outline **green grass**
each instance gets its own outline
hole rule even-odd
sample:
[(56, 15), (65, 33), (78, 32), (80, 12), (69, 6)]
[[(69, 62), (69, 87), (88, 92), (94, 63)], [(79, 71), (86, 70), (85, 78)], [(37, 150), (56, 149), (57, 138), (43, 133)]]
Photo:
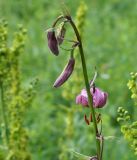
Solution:
[[(67, 143), (68, 146), (72, 146), (76, 151), (86, 154), (94, 153), (94, 145), (92, 145), (92, 138), (91, 131), (84, 123), (82, 111), (76, 111), (79, 106), (75, 106), (75, 97), (72, 103), (75, 107), (74, 120), (74, 127), (75, 125), (74, 135), (69, 145), (66, 139), (64, 136), (66, 112), (59, 107), (59, 104), (65, 105), (68, 103), (62, 98), (61, 94), (63, 87), (57, 90), (53, 89), (52, 85), (57, 76), (61, 71), (66, 57), (65, 52), (62, 51), (60, 56), (56, 58), (50, 52), (47, 46), (47, 42), (45, 32), (51, 25), (55, 17), (59, 15), (61, 10), (60, 3), (56, 0), (48, 1), (50, 0), (7, 0), (9, 1), (0, 0), (0, 17), (6, 18), (9, 23), (9, 34), (12, 35), (12, 31), (16, 30), (18, 24), (22, 23), (28, 31), (28, 36), (26, 42), (25, 54), (22, 55), (21, 59), (22, 81), (24, 86), (37, 76), (39, 79), (39, 84), (37, 90), (37, 95), (32, 106), (26, 116), (26, 124), (29, 130), (30, 142), (30, 149), (34, 160), (48, 160), (52, 159), (57, 160), (62, 149), (61, 148)], [(103, 112), (103, 131), (106, 136), (112, 135), (117, 137), (113, 140), (109, 140), (105, 142), (104, 160), (108, 160), (108, 154), (112, 160), (120, 159), (125, 160), (135, 160), (133, 153), (127, 144), (121, 136), (119, 126), (116, 121), (117, 109), (118, 106), (125, 106), (133, 114), (132, 102), (130, 99), (130, 94), (126, 85), (131, 71), (136, 71), (137, 47), (137, 11), (137, 0), (123, 0), (125, 1), (115, 0), (94, 1), (85, 0), (88, 6), (88, 10), (84, 35), (84, 47), (89, 76), (92, 77), (94, 70), (94, 66), (96, 66), (99, 73), (97, 81), (97, 85), (109, 93), (109, 100), (107, 105), (102, 112)], [(80, 0), (68, 0), (66, 3), (74, 18)], [(59, 144), (61, 136), (63, 138), (63, 142)]]

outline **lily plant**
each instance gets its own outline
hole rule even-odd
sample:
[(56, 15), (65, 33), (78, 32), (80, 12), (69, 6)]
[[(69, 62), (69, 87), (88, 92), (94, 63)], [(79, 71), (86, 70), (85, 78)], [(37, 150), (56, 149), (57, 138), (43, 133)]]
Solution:
[[(85, 107), (89, 108), (90, 116), (84, 115), (85, 122), (86, 122), (89, 126), (92, 121), (94, 128), (94, 133), (96, 144), (96, 155), (89, 157), (89, 160), (102, 160), (104, 140), (102, 133), (102, 128), (100, 131), (98, 125), (100, 122), (101, 124), (101, 129), (102, 127), (102, 123), (101, 114), (96, 112), (96, 109), (104, 107), (107, 101), (108, 95), (108, 94), (100, 89), (100, 88), (96, 87), (95, 82), (97, 75), (97, 74), (96, 70), (93, 78), (90, 82), (88, 76), (86, 63), (85, 58), (81, 37), (78, 30), (76, 25), (68, 11), (56, 18), (51, 28), (47, 30), (48, 47), (55, 56), (59, 56), (60, 50), (60, 48), (70, 52), (70, 57), (63, 71), (56, 80), (53, 85), (56, 89), (57, 88), (63, 85), (69, 78), (73, 72), (75, 64), (74, 52), (77, 47), (79, 48), (79, 53), (81, 58), (81, 62), (83, 71), (83, 78), (85, 82), (85, 88), (81, 90), (80, 94), (76, 96), (76, 104), (80, 104), (84, 107)], [(66, 29), (65, 27), (66, 23), (69, 23), (74, 32), (74, 36), (76, 40), (71, 40), (65, 39)], [(62, 47), (64, 40), (72, 43), (72, 44), (71, 48), (67, 49), (63, 48)], [(60, 25), (57, 24), (59, 23)]]

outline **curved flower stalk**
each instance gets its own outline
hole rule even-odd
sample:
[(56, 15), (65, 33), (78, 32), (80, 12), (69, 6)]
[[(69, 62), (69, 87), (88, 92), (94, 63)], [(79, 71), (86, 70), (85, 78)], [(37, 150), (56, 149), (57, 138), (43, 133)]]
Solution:
[[(72, 28), (75, 34), (77, 41), (72, 41), (74, 40), (70, 41), (73, 42), (72, 46), (73, 47), (69, 50), (66, 51), (71, 51), (75, 49), (77, 47), (79, 48), (79, 52), (80, 54), (82, 67), (83, 71), (83, 75), (85, 83), (85, 88), (87, 89), (82, 90), (81, 94), (77, 97), (76, 102), (79, 104), (81, 104), (90, 108), (91, 110), (91, 117), (90, 121), (93, 121), (93, 124), (95, 133), (95, 137), (97, 149), (97, 158), (95, 159), (102, 160), (102, 155), (103, 149), (102, 144), (103, 146), (102, 140), (103, 139), (99, 137), (102, 137), (101, 132), (98, 131), (97, 121), (96, 114), (94, 110), (94, 108), (101, 108), (106, 104), (107, 98), (107, 93), (104, 92), (98, 88), (92, 87), (90, 87), (90, 84), (88, 78), (87, 69), (85, 59), (82, 42), (81, 39), (79, 32), (75, 24), (70, 15), (71, 14), (64, 14), (66, 15), (59, 16), (55, 21), (52, 26), (53, 27), (55, 28), (56, 25), (59, 20), (62, 20), (62, 22), (68, 22)], [(61, 86), (61, 85), (65, 83), (70, 76), (73, 70), (74, 66), (74, 59), (70, 59), (67, 65), (62, 73), (56, 81), (55, 80), (54, 86), (57, 87)], [(85, 119), (89, 125), (89, 121), (87, 117), (85, 115)], [(55, 43), (55, 38), (54, 36), (54, 41), (51, 41), (53, 46)], [(59, 42), (56, 47), (56, 49), (59, 45)], [(49, 38), (48, 41), (49, 43)], [(51, 49), (50, 46), (49, 48)], [(61, 38), (63, 39), (65, 38)], [(91, 83), (93, 83), (92, 81)]]

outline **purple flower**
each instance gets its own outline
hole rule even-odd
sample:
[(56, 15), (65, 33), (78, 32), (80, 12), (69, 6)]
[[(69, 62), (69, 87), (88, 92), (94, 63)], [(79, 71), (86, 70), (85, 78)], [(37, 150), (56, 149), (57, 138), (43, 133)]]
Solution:
[(94, 92), (92, 87), (90, 90), (90, 91), (93, 97), (93, 106), (96, 108), (101, 108), (106, 104), (108, 95), (106, 92), (104, 92), (98, 88), (97, 89), (96, 87)]
[(85, 89), (83, 89), (80, 94), (76, 97), (76, 104), (81, 104), (86, 107), (88, 107), (88, 98), (87, 93)]
[[(92, 96), (93, 102), (93, 107), (96, 108), (100, 108), (104, 107), (104, 106), (106, 103), (108, 95), (106, 92), (104, 92), (98, 88), (93, 89), (92, 87), (90, 90)], [(88, 98), (86, 89), (83, 89), (80, 94), (76, 97), (76, 104), (81, 104), (83, 106), (89, 107), (88, 104)]]
[(47, 35), (48, 43), (48, 47), (49, 47), (53, 54), (57, 56), (59, 53), (58, 47), (58, 43), (56, 38), (54, 28), (50, 28), (49, 30), (48, 28)]

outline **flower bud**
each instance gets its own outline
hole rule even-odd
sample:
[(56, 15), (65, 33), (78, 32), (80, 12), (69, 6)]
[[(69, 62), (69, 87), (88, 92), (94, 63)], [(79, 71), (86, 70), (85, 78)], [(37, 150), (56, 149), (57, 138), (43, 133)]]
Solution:
[(48, 46), (53, 54), (57, 56), (59, 53), (58, 47), (58, 43), (56, 38), (54, 28), (50, 28), (50, 30), (49, 28), (47, 32)]
[(65, 26), (64, 28), (64, 23), (65, 22), (61, 23), (57, 31), (57, 40), (59, 45), (61, 45), (63, 42), (65, 36), (66, 30)]
[(75, 61), (75, 59), (71, 57), (68, 62), (63, 71), (59, 76), (55, 82), (53, 86), (57, 88), (58, 87), (59, 87), (63, 84), (65, 83), (72, 73), (74, 69)]

